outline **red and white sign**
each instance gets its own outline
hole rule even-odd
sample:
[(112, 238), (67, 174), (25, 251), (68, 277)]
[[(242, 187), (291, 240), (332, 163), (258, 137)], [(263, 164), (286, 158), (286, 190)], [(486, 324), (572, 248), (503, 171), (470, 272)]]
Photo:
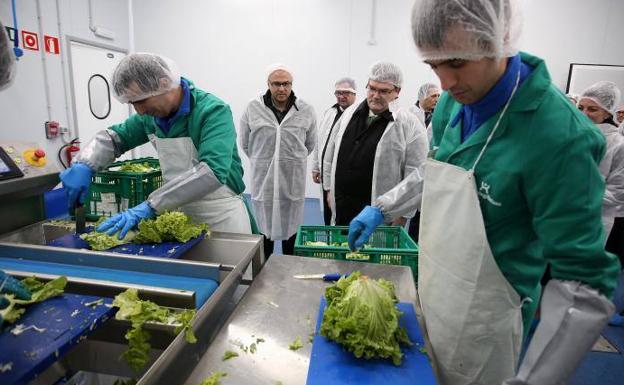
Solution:
[(44, 42), (45, 52), (47, 52), (53, 54), (59, 54), (60, 52), (60, 48), (59, 39), (56, 37), (51, 36), (47, 35), (44, 35)]
[(38, 36), (36, 33), (23, 30), (22, 31), (22, 44), (25, 49), (33, 50), (38, 52), (39, 48)]

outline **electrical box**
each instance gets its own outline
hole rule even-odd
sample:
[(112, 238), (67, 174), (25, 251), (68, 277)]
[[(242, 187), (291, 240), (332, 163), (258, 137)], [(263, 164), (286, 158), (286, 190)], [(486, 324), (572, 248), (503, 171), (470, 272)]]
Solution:
[(52, 121), (46, 121), (45, 124), (45, 129), (46, 137), (47, 139), (51, 139), (57, 137), (59, 134), (60, 125), (58, 122)]

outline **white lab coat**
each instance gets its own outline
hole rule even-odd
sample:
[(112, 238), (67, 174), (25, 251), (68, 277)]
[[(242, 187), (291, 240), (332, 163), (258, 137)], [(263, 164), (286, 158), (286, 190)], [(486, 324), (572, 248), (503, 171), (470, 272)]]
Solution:
[(606, 139), (607, 145), (606, 153), (599, 166), (600, 171), (605, 179), (605, 194), (603, 200), (603, 205), (602, 216), (607, 238), (613, 225), (614, 218), (624, 216), (624, 137), (619, 132), (619, 128), (609, 123), (598, 124), (598, 126)]
[[(340, 107), (332, 106), (324, 112), (319, 124), (317, 134), (317, 143), (312, 155), (313, 161), (312, 171), (321, 172), (321, 166), (323, 163), (323, 150), (328, 142), (325, 154), (327, 156), (329, 149), (329, 143), (334, 141), (339, 128), (341, 117), (337, 120), (332, 129), (332, 125)], [(321, 188), (326, 191), (330, 189), (330, 179), (322, 178), (322, 183)], [(321, 190), (321, 197), (323, 196)]]
[[(416, 116), (422, 124), (424, 127), (425, 125), (425, 111), (415, 104), (408, 109), (408, 111)], [(431, 123), (426, 127), (427, 137), (429, 142), (431, 142), (432, 136), (432, 128)]]
[(303, 216), (307, 170), (307, 157), (316, 145), (316, 116), (312, 107), (304, 101), (298, 98), (280, 124), (271, 109), (265, 105), (262, 95), (249, 102), (241, 119), (241, 147), (250, 160), (251, 170), (251, 201), (260, 231), (271, 240), (284, 240), (295, 234), (299, 225), (303, 223)]
[[(394, 121), (389, 122), (376, 148), (372, 181), (371, 202), (394, 187), (413, 171), (424, 167), (428, 152), (428, 140), (424, 126), (413, 114), (398, 106), (397, 100), (389, 105)], [(343, 135), (358, 105), (354, 104), (346, 110), (341, 118), (339, 130), (333, 143), (329, 144), (326, 153), (324, 169), (330, 171), (328, 176), (331, 183), (330, 190), (333, 194), (335, 183), (336, 162), (340, 148)], [(332, 200), (332, 223), (335, 223), (335, 200)], [(408, 217), (414, 216), (414, 210)], [(386, 218), (387, 221), (395, 218)]]

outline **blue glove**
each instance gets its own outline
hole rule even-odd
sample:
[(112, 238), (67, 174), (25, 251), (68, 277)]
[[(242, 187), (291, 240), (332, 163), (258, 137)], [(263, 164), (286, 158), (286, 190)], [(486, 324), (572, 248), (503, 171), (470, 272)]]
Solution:
[(13, 294), (17, 299), (26, 300), (31, 300), (31, 293), (21, 282), (10, 276), (5, 274), (1, 269), (0, 272), (0, 293), (7, 294)]
[(112, 235), (121, 229), (118, 236), (120, 240), (124, 238), (129, 230), (135, 227), (143, 219), (153, 218), (156, 213), (146, 200), (145, 202), (118, 214), (106, 220), (97, 227), (96, 231), (101, 232), (107, 231), (107, 235)]
[(60, 178), (65, 189), (68, 198), (69, 208), (75, 207), (77, 203), (84, 204), (92, 178), (93, 172), (88, 165), (81, 163), (75, 163), (69, 168), (60, 173)]
[(348, 241), (350, 250), (358, 250), (362, 248), (374, 231), (384, 220), (383, 214), (379, 208), (370, 206), (366, 206), (350, 223), (349, 228)]

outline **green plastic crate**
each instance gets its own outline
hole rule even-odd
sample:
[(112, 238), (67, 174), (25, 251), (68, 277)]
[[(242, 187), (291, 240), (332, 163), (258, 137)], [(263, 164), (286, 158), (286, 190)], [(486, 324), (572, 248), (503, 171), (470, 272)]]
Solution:
[[(103, 216), (107, 217), (115, 214), (137, 205), (146, 200), (150, 193), (162, 186), (163, 182), (162, 176), (158, 159), (152, 158), (141, 158), (137, 159), (121, 161), (113, 163), (104, 170), (96, 173), (93, 177), (91, 185), (85, 203), (85, 213), (88, 220), (94, 221)], [(157, 170), (145, 173), (134, 173), (118, 171), (118, 168), (124, 163), (146, 163)]]
[(363, 254), (365, 259), (359, 259), (348, 258), (347, 255), (350, 251), (348, 246), (306, 246), (305, 242), (324, 242), (328, 244), (336, 243), (340, 244), (348, 242), (348, 226), (307, 226), (299, 226), (294, 249), (294, 254), (300, 256), (339, 260), (345, 260), (394, 265), (409, 266), (412, 270), (414, 278), (417, 282), (418, 246), (407, 233), (403, 227), (395, 226), (381, 226), (377, 228), (367, 243), (370, 247), (366, 247), (357, 253)]

